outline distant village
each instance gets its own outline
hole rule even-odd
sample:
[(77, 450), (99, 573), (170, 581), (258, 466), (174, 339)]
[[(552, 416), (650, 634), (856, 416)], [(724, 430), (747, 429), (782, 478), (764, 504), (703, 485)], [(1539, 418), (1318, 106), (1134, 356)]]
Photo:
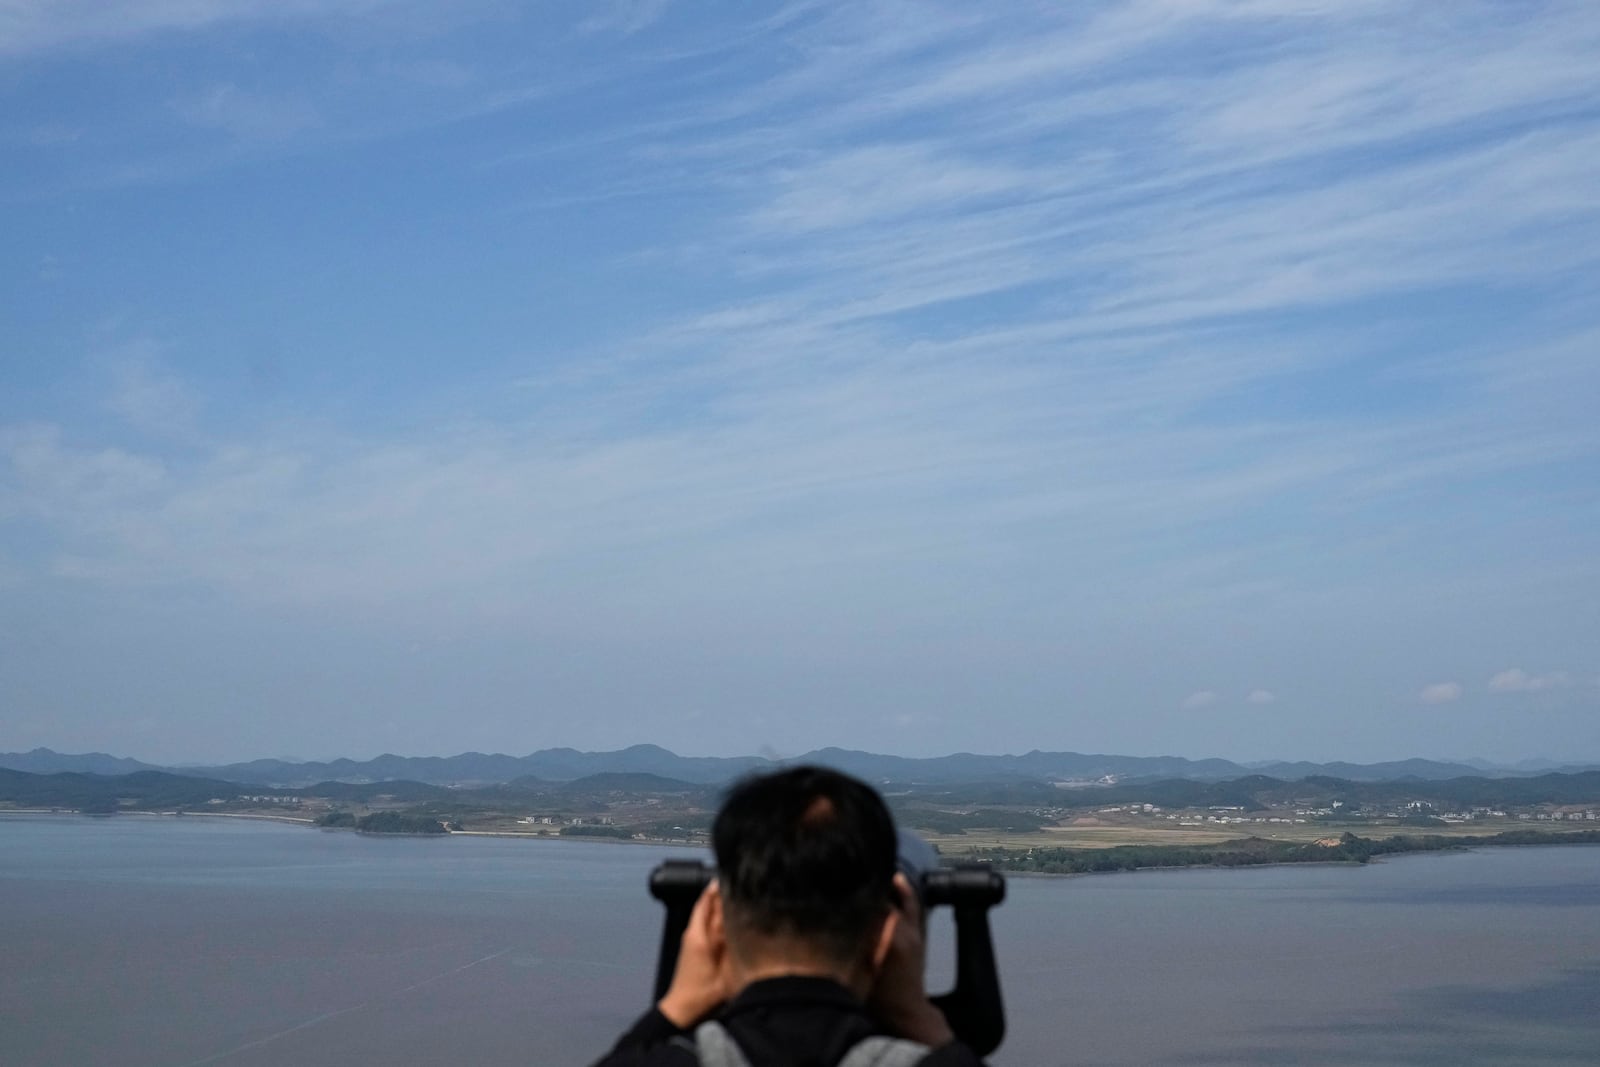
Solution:
[[(1176, 823), (1181, 826), (1265, 824), (1294, 825), (1333, 821), (1369, 822), (1387, 820), (1435, 820), (1448, 824), (1469, 824), (1490, 819), (1515, 819), (1521, 821), (1600, 821), (1600, 808), (1576, 806), (1543, 807), (1539, 810), (1510, 811), (1487, 807), (1478, 807), (1462, 811), (1441, 811), (1425, 801), (1409, 801), (1402, 807), (1376, 811), (1347, 812), (1339, 801), (1325, 807), (1295, 808), (1292, 814), (1247, 815), (1244, 806), (1230, 805), (1211, 806), (1203, 812), (1189, 810), (1166, 812), (1159, 806), (1147, 803), (1097, 808), (1096, 815), (1144, 816)], [(1047, 809), (1046, 813), (1064, 817), (1073, 811)]]

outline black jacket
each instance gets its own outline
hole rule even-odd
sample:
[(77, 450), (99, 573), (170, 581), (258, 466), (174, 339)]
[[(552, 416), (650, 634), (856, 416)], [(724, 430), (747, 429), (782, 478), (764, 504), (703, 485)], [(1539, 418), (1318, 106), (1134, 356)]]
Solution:
[[(827, 978), (785, 977), (754, 982), (716, 1015), (754, 1067), (834, 1067), (857, 1042), (881, 1031), (851, 992)], [(695, 1067), (698, 1061), (693, 1051), (671, 1040), (685, 1033), (652, 1007), (594, 1067)], [(934, 1050), (922, 1061), (922, 1067), (983, 1067), (977, 1056), (964, 1045), (956, 1041)]]

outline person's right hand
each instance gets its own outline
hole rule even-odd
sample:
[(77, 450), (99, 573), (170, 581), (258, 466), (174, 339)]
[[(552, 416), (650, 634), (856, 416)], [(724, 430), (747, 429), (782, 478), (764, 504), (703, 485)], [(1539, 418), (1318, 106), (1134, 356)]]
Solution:
[(868, 999), (868, 1007), (880, 1022), (899, 1036), (936, 1048), (953, 1040), (954, 1036), (943, 1013), (927, 996), (924, 982), (926, 950), (923, 917), (919, 898), (904, 873), (896, 873), (895, 885), (900, 901), (897, 915), (889, 920), (896, 923), (888, 951), (880, 968)]
[(666, 1018), (681, 1029), (689, 1029), (708, 1016), (729, 999), (728, 951), (723, 929), (719, 884), (713, 879), (697, 900), (682, 938), (680, 951), (671, 985), (657, 1006)]

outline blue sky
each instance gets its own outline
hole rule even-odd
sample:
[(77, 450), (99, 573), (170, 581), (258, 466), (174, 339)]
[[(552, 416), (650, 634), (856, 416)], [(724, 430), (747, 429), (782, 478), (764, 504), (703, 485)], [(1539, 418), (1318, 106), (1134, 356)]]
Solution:
[(831, 744), (916, 755), (1061, 749), (1241, 758), (1600, 757), (1600, 10), (1590, 3), (1141, 0), (1114, 4), (306, 2), (291, 0), (6, 0), (0, 27), (0, 748), (102, 749), (159, 761), (618, 746), (648, 740), (688, 753), (793, 753)]

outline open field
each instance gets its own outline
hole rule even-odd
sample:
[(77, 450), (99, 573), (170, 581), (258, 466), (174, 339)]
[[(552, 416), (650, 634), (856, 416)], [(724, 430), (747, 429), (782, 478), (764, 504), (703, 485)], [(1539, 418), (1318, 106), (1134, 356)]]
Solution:
[(1225, 824), (1198, 826), (1176, 826), (1169, 822), (1053, 827), (1030, 833), (971, 831), (964, 834), (934, 834), (926, 835), (945, 855), (954, 856), (980, 848), (1070, 848), (1093, 849), (1132, 845), (1204, 845), (1251, 837), (1288, 842), (1307, 842), (1348, 832), (1375, 838), (1405, 833), (1422, 833), (1441, 836), (1478, 836), (1529, 828), (1528, 822), (1511, 819), (1485, 819), (1469, 823), (1422, 827), (1402, 825), (1398, 820), (1386, 819), (1369, 822), (1282, 824)]

